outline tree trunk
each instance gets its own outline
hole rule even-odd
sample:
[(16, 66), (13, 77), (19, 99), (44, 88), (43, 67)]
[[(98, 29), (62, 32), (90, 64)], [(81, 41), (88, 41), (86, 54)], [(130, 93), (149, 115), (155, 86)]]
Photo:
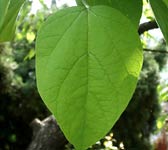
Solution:
[(31, 126), (33, 129), (33, 136), (32, 141), (29, 146), (27, 150), (64, 150), (65, 145), (68, 143), (65, 137), (57, 124), (55, 119), (54, 116), (50, 116), (45, 119), (41, 121), (38, 119), (34, 119), (31, 124)]

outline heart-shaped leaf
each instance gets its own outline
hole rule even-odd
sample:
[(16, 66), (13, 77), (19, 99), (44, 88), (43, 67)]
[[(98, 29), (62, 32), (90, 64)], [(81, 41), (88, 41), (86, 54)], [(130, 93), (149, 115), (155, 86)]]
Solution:
[(142, 63), (142, 52), (140, 40), (136, 30), (128, 18), (127, 18), (117, 10), (107, 6), (95, 6), (88, 9), (81, 7), (73, 7), (62, 10), (50, 16), (42, 26), (38, 34), (36, 46), (36, 72), (38, 89), (42, 98), (48, 107), (55, 116), (58, 123), (69, 141), (74, 145), (77, 150), (83, 150), (97, 141), (104, 136), (112, 127), (118, 119), (126, 107), (130, 100), (135, 89)]
[[(20, 8), (24, 2), (26, 0), (10, 0), (9, 4), (6, 2), (8, 1), (4, 2), (3, 1), (3, 0), (2, 1), (2, 3), (6, 6), (5, 11), (3, 10), (4, 14), (3, 12), (2, 18), (3, 17), (1, 22), (0, 25), (1, 25), (0, 28), (0, 42), (3, 42), (11, 40), (13, 38), (15, 31), (15, 27), (16, 29), (15, 25), (16, 19), (18, 15), (18, 13), (20, 9)], [(1, 10), (1, 5), (0, 8)], [(1, 18), (1, 14), (0, 16)]]
[(167, 23), (168, 17), (168, 0), (150, 0), (150, 3), (155, 16), (158, 24), (162, 32), (167, 43), (168, 43), (168, 21)]

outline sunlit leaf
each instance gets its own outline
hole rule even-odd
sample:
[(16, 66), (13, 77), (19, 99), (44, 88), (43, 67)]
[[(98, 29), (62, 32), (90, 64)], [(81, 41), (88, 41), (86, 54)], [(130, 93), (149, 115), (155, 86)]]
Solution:
[(24, 59), (25, 60), (32, 59), (35, 55), (35, 50), (33, 49), (31, 49)]
[(33, 42), (35, 38), (35, 33), (33, 32), (27, 32), (26, 35), (26, 39), (27, 39), (29, 43)]
[(0, 0), (0, 29), (2, 25), (5, 17), (5, 15), (7, 11), (9, 3), (9, 0)]
[(157, 88), (158, 94), (159, 98), (158, 96), (160, 102), (168, 101), (168, 86), (167, 82), (161, 82), (159, 86)]
[(107, 6), (95, 6), (88, 9), (81, 7), (73, 7), (62, 10), (50, 16), (41, 28), (38, 34), (36, 46), (36, 72), (38, 89), (42, 98), (48, 107), (55, 116), (58, 123), (69, 141), (74, 145), (77, 150), (84, 150), (89, 146), (93, 144), (101, 138), (108, 132), (118, 119), (128, 104), (132, 96), (135, 89), (142, 63), (142, 52), (140, 40), (136, 30), (128, 18), (118, 11), (117, 10)]
[(4, 17), (2, 25), (0, 29), (0, 42), (3, 42), (11, 40), (13, 38), (15, 31), (15, 27), (16, 29), (15, 25), (16, 19), (18, 15), (18, 13), (22, 4), (23, 4), (25, 0), (10, 0), (10, 3)]
[(155, 16), (158, 24), (163, 34), (166, 41), (167, 43), (168, 41), (168, 21), (167, 23), (168, 17), (168, 0), (150, 0), (150, 3)]
[(157, 123), (157, 128), (160, 129), (162, 129), (165, 124), (165, 121), (167, 117), (167, 114), (163, 114), (165, 115), (161, 115), (157, 120), (156, 125)]

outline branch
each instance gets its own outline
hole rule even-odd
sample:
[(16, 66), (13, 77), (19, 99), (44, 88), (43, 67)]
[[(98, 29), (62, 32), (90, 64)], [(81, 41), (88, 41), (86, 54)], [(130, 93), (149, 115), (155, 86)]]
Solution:
[(143, 34), (146, 30), (147, 31), (154, 29), (159, 27), (158, 26), (155, 20), (151, 21), (140, 24), (138, 31), (139, 35)]
[[(138, 31), (139, 35), (143, 34), (146, 30), (147, 31), (158, 28), (158, 26), (155, 20), (154, 20), (152, 21), (151, 21), (140, 24)], [(159, 53), (168, 54), (168, 51), (166, 50), (151, 49), (143, 48), (143, 51), (155, 53)]]
[(158, 53), (168, 54), (168, 51), (166, 50), (159, 50), (151, 49), (143, 48), (143, 51), (149, 52)]

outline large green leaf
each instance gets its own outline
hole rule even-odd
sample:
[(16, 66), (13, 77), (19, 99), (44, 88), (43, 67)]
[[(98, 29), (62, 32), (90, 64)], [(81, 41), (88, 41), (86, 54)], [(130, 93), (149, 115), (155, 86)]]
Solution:
[(9, 3), (9, 0), (0, 0), (0, 29), (2, 25), (5, 17), (5, 15), (7, 11)]
[(111, 4), (112, 4), (111, 6), (119, 10), (130, 19), (137, 29), (139, 26), (139, 24), (142, 12), (142, 0), (111, 0)]
[(3, 18), (3, 22), (0, 29), (0, 42), (3, 42), (11, 40), (13, 38), (15, 31), (15, 27), (16, 29), (15, 25), (16, 19), (18, 15), (18, 13), (20, 9), (20, 8), (24, 2), (26, 0), (10, 0), (10, 2), (7, 10), (6, 11), (5, 16), (3, 16), (4, 20)]
[[(84, 0), (89, 6), (100, 5), (107, 5), (119, 10), (121, 12), (128, 17), (137, 28), (138, 28), (140, 19), (141, 18), (142, 10), (142, 0)], [(75, 0), (78, 1), (78, 5), (80, 1), (81, 1), (83, 0)]]
[(168, 43), (168, 0), (150, 0), (150, 3), (156, 19), (159, 26), (162, 32), (167, 43)]
[(75, 146), (77, 150), (83, 150), (97, 141), (104, 136), (112, 127), (118, 119), (126, 107), (133, 94), (141, 68), (142, 62), (142, 52), (140, 40), (136, 30), (128, 18), (127, 18), (117, 10), (107, 6), (95, 6), (88, 9), (81, 7), (73, 7), (62, 10), (50, 16), (42, 26), (37, 36), (36, 51), (36, 72), (38, 89), (42, 98), (48, 107), (55, 116), (58, 123), (69, 141)]

